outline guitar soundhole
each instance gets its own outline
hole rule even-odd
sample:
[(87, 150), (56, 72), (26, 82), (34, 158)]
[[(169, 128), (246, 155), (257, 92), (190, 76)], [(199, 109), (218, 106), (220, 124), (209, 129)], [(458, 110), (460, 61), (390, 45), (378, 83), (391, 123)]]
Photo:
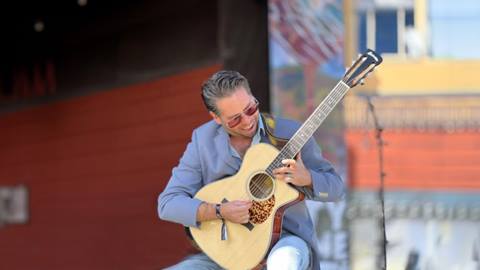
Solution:
[(268, 199), (272, 196), (274, 189), (274, 181), (271, 177), (266, 174), (262, 173), (259, 173), (254, 176), (250, 179), (249, 186), (249, 191), (255, 201), (263, 201)]

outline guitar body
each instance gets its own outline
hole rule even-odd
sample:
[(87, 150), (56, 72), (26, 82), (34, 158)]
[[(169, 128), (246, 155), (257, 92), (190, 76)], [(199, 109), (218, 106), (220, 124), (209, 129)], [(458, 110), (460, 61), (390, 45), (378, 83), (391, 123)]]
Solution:
[[(220, 203), (225, 201), (242, 200), (252, 200), (254, 205), (250, 211), (251, 218), (248, 225), (232, 223), (226, 220), (227, 240), (221, 240), (222, 220), (214, 220), (202, 222), (198, 228), (190, 227), (191, 234), (198, 245), (207, 255), (222, 267), (228, 269), (251, 269), (258, 265), (265, 257), (270, 248), (278, 238), (280, 233), (283, 211), (287, 206), (303, 199), (303, 194), (284, 182), (272, 179), (265, 174), (265, 170), (278, 154), (278, 150), (270, 145), (261, 143), (250, 147), (246, 153), (240, 169), (234, 176), (228, 177), (204, 186), (194, 197), (210, 203)], [(262, 197), (254, 192), (261, 187), (269, 193)]]

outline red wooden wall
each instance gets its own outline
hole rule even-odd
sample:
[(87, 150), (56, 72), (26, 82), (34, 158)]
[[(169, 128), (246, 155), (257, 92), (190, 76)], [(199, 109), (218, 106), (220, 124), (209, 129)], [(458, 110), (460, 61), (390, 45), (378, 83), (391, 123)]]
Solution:
[(189, 248), (181, 226), (161, 221), (157, 218), (156, 199), (168, 180), (172, 168), (178, 161), (190, 137), (192, 128), (207, 120), (208, 116), (200, 100), (200, 84), (218, 69), (218, 65), (195, 70), (148, 83), (103, 92), (37, 107), (0, 116), (0, 186), (27, 185), (29, 192), (30, 219), (27, 225), (11, 225), (0, 228), (0, 269), (160, 269), (186, 255)]
[[(478, 166), (480, 159), (480, 131), (460, 131), (449, 133), (440, 131), (394, 130), (388, 130), (383, 133), (383, 137), (386, 144), (384, 148), (384, 155), (385, 187), (391, 189), (401, 189), (451, 191), (480, 191), (480, 166)], [(349, 183), (354, 188), (364, 188), (369, 189), (378, 187), (379, 177), (378, 149), (372, 132), (356, 130), (348, 130), (345, 135), (348, 150), (349, 162)]]

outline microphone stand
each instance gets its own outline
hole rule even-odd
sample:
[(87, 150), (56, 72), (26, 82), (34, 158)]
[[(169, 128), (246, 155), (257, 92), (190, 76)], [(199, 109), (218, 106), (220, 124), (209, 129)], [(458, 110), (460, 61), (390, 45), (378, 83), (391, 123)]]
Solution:
[(379, 168), (380, 185), (378, 193), (378, 196), (381, 206), (379, 225), (380, 225), (382, 231), (382, 235), (379, 244), (381, 248), (380, 254), (378, 255), (377, 260), (378, 269), (383, 270), (387, 270), (387, 255), (386, 250), (387, 242), (385, 222), (384, 184), (384, 179), (386, 175), (384, 171), (384, 167), (383, 150), (384, 142), (382, 138), (382, 133), (383, 129), (380, 125), (376, 114), (375, 109), (370, 96), (367, 97), (368, 107), (372, 115), (375, 131), (375, 136), (377, 143), (378, 148)]

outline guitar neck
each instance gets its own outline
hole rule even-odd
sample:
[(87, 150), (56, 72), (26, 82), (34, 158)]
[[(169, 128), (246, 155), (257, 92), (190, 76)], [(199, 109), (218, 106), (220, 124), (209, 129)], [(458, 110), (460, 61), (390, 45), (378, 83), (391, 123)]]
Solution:
[(273, 176), (273, 169), (283, 166), (281, 162), (284, 159), (289, 159), (294, 158), (301, 149), (323, 122), (348, 91), (351, 88), (341, 80), (340, 80), (331, 92), (325, 98), (287, 143), (267, 169), (266, 172)]

